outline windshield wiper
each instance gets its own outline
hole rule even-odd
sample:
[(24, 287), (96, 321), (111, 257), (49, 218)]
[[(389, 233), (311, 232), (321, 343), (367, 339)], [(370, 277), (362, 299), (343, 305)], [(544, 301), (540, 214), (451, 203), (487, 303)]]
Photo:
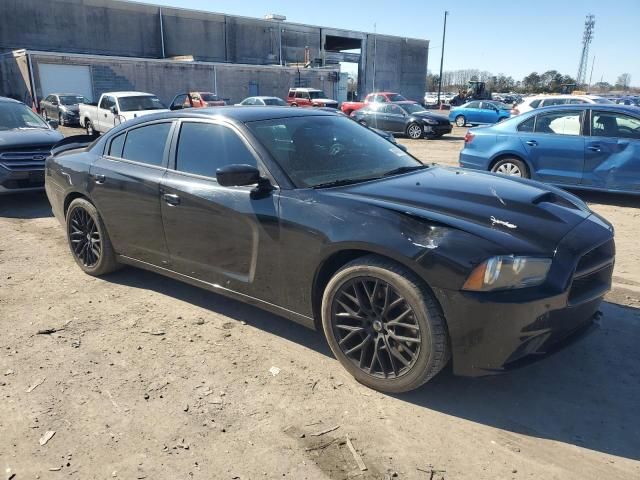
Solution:
[(377, 179), (379, 177), (366, 177), (368, 178), (348, 179), (341, 179), (315, 185), (311, 188), (317, 189), (315, 188), (324, 188), (340, 186), (348, 185), (363, 182)]
[(390, 171), (386, 172), (383, 176), (384, 177), (400, 174), (409, 172), (428, 168), (428, 166), (426, 165), (417, 165), (413, 166), (406, 166), (400, 167)]

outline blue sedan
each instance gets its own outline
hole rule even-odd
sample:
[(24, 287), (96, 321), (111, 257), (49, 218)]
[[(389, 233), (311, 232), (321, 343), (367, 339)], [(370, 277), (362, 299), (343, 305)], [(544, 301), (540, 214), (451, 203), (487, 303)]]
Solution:
[(640, 194), (640, 110), (635, 107), (617, 105), (585, 104), (539, 108), (493, 126), (470, 129), (465, 138), (465, 144), (459, 159), (461, 167), (490, 171), (500, 174), (533, 179), (561, 186), (583, 189), (611, 191)]
[(495, 124), (511, 117), (511, 107), (503, 103), (495, 101), (471, 101), (459, 107), (451, 108), (449, 115), (449, 121), (454, 122), (457, 126), (462, 127), (468, 124), (473, 125)]

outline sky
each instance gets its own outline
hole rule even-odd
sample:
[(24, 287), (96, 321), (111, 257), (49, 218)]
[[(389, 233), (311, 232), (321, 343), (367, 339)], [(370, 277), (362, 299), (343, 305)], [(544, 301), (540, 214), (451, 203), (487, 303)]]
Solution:
[(431, 1), (419, 2), (404, 0), (386, 1), (376, 0), (362, 1), (326, 0), (311, 4), (301, 0), (242, 0), (233, 2), (212, 0), (145, 0), (146, 3), (262, 18), (267, 13), (285, 14), (287, 21), (323, 26), (373, 32), (375, 23), (378, 33), (430, 40), (428, 69), (436, 74), (439, 69), (442, 41), (444, 8), (449, 11), (444, 59), (444, 70), (476, 69), (509, 75), (518, 81), (533, 71), (540, 73), (552, 69), (575, 78), (580, 58), (585, 16), (594, 13), (596, 21), (594, 35), (590, 50), (588, 81), (594, 55), (593, 83), (603, 80), (614, 84), (619, 74), (630, 73), (632, 85), (640, 85), (640, 63), (637, 58), (636, 48), (640, 26), (640, 0), (618, 0), (612, 4), (599, 0), (538, 0), (534, 2), (518, 0), (483, 0)]

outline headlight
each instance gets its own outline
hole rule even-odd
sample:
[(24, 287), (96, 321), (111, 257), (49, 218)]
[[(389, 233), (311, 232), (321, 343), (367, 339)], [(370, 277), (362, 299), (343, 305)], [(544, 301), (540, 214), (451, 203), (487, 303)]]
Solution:
[(551, 265), (552, 260), (548, 258), (522, 257), (512, 256), (497, 256), (489, 259), (476, 267), (469, 276), (464, 285), (462, 290), (475, 291), (488, 291), (524, 288), (542, 284), (545, 280)]
[(436, 120), (430, 119), (426, 119), (423, 121), (427, 124), (432, 125), (438, 125), (439, 122)]

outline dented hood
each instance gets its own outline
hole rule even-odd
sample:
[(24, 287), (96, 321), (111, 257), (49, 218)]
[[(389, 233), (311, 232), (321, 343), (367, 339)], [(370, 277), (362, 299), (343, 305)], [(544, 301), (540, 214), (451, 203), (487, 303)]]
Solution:
[(451, 168), (432, 167), (410, 174), (400, 175), (366, 183), (333, 189), (327, 194), (346, 196), (381, 207), (457, 228), (482, 237), (504, 247), (506, 251), (513, 253), (532, 253), (551, 254), (566, 234), (592, 214), (585, 203), (574, 196), (554, 187), (531, 181), (512, 179), (498, 175)]

